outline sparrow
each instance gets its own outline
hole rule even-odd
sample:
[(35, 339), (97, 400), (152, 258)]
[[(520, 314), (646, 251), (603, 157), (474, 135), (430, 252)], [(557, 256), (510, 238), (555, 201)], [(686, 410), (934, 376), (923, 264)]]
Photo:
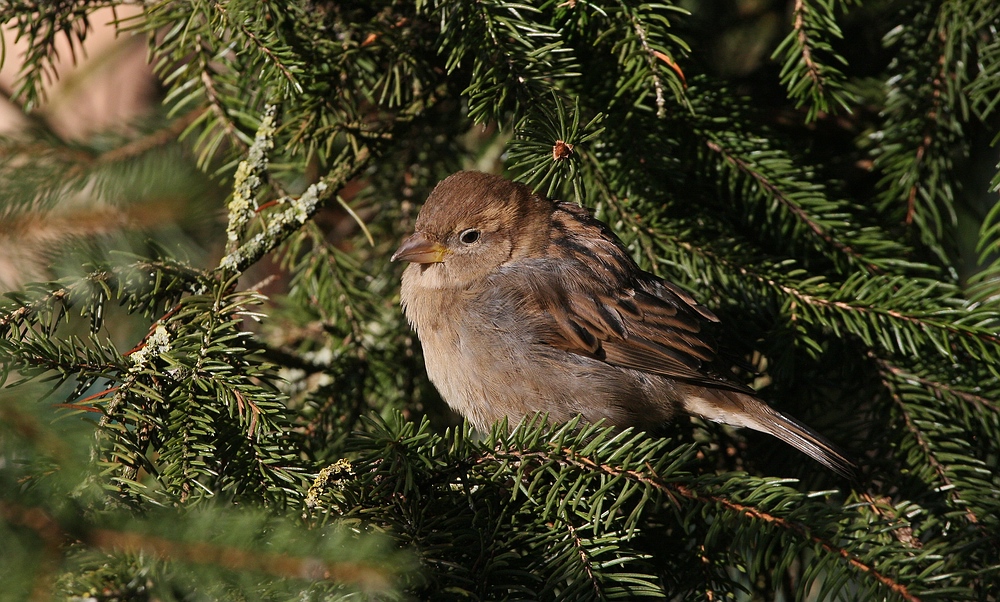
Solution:
[(720, 319), (681, 288), (639, 268), (612, 230), (576, 204), (549, 200), (525, 186), (492, 174), (464, 171), (449, 176), (436, 186), (419, 212), (414, 233), (403, 241), (391, 258), (409, 262), (402, 274), (401, 303), (406, 317), (422, 344), (427, 374), (446, 402), (480, 431), (505, 418), (512, 424), (541, 411), (559, 423), (580, 415), (587, 421), (648, 430), (684, 414), (771, 434), (845, 477), (853, 474), (854, 464), (844, 453), (806, 425), (769, 407), (752, 389), (739, 382), (704, 327)]

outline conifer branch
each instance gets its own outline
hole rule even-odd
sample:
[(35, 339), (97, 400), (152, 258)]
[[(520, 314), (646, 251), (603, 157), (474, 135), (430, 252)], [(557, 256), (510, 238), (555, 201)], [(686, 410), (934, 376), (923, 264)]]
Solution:
[(939, 125), (938, 114), (942, 108), (942, 89), (945, 84), (946, 74), (944, 70), (946, 62), (944, 54), (941, 54), (936, 61), (937, 71), (931, 82), (931, 101), (923, 120), (924, 126), (919, 143), (914, 150), (910, 173), (905, 176), (907, 181), (911, 182), (906, 194), (906, 207), (904, 223), (908, 225), (912, 225), (916, 211), (916, 203), (922, 182), (921, 178), (922, 166), (925, 156), (930, 151)]
[(501, 452), (483, 453), (477, 461), (504, 464), (513, 460), (528, 466), (536, 466), (552, 460), (583, 471), (602, 473), (614, 478), (628, 479), (664, 494), (677, 508), (682, 505), (681, 500), (689, 500), (701, 504), (716, 505), (744, 517), (784, 531), (819, 547), (842, 560), (853, 569), (872, 578), (902, 599), (912, 602), (919, 602), (920, 598), (912, 593), (906, 584), (881, 572), (872, 564), (861, 559), (856, 553), (812, 532), (808, 526), (754, 506), (741, 503), (724, 496), (701, 491), (691, 486), (680, 483), (663, 481), (648, 464), (642, 469), (629, 469), (608, 463), (598, 462), (580, 453), (572, 447), (563, 447), (551, 456), (549, 452), (528, 452), (508, 449)]
[(1000, 414), (1000, 407), (996, 401), (958, 388), (950, 384), (936, 381), (915, 374), (874, 355), (870, 352), (868, 356), (875, 360), (881, 373), (888, 375), (900, 380), (914, 382), (938, 395), (950, 395), (968, 402), (977, 407)]
[(806, 0), (795, 0), (792, 11), (793, 17), (793, 29), (798, 40), (801, 51), (802, 60), (808, 74), (810, 80), (820, 96), (824, 95), (824, 79), (820, 74), (820, 70), (812, 55), (811, 43), (809, 39), (809, 34), (806, 28), (806, 21), (805, 17), (810, 8), (807, 4)]
[(752, 179), (772, 198), (778, 201), (788, 209), (790, 213), (826, 244), (861, 264), (868, 271), (872, 273), (883, 273), (882, 269), (825, 229), (796, 202), (790, 198), (782, 189), (769, 180), (767, 176), (754, 168), (748, 163), (725, 148), (717, 140), (706, 140), (705, 144), (709, 149), (718, 154), (728, 163), (732, 165), (741, 173)]
[(934, 472), (937, 479), (941, 484), (940, 489), (946, 492), (953, 505), (957, 508), (964, 508), (966, 517), (972, 525), (980, 522), (975, 514), (961, 498), (960, 492), (953, 481), (948, 475), (945, 466), (940, 462), (921, 429), (916, 425), (906, 404), (893, 382), (883, 377), (881, 382), (889, 392), (898, 410), (902, 416), (906, 428), (914, 439), (921, 450), (924, 457)]
[(628, 16), (643, 51), (646, 63), (647, 63), (655, 94), (656, 115), (663, 118), (666, 114), (666, 99), (664, 91), (664, 86), (660, 77), (657, 52), (651, 48), (648, 39), (647, 32), (634, 13), (630, 11), (623, 1), (621, 4), (623, 10), (628, 12)]
[(231, 26), (235, 24), (235, 29), (241, 32), (246, 38), (250, 40), (256, 50), (265, 56), (270, 63), (280, 72), (294, 92), (300, 94), (304, 91), (292, 71), (297, 68), (285, 64), (281, 57), (248, 28), (244, 19), (237, 23), (222, 2), (214, 2), (213, 7)]
[(673, 485), (663, 482), (654, 474), (644, 474), (638, 471), (623, 471), (617, 467), (595, 463), (589, 459), (581, 456), (571, 449), (564, 449), (563, 452), (570, 461), (582, 467), (600, 471), (613, 476), (624, 475), (657, 489), (675, 499), (678, 496), (702, 503), (717, 504), (748, 518), (761, 521), (789, 532), (820, 546), (827, 552), (837, 555), (854, 568), (871, 576), (894, 593), (909, 601), (919, 602), (919, 598), (911, 594), (906, 585), (880, 572), (873, 566), (864, 562), (854, 554), (824, 538), (814, 534), (806, 526), (752, 506), (739, 503), (727, 498), (711, 494), (702, 493), (685, 485), (677, 484)]
[(164, 560), (178, 560), (204, 565), (216, 565), (230, 570), (260, 572), (284, 578), (314, 580), (323, 579), (359, 585), (363, 591), (373, 594), (387, 590), (389, 583), (388, 572), (385, 567), (349, 562), (326, 562), (318, 558), (300, 557), (283, 554), (274, 554), (247, 550), (229, 546), (218, 546), (203, 542), (187, 543), (160, 537), (109, 529), (94, 529), (85, 535), (87, 544), (110, 552), (136, 554), (149, 554)]
[(565, 521), (565, 525), (574, 544), (578, 552), (579, 559), (594, 590), (595, 595), (599, 597), (603, 597), (602, 589), (598, 580), (595, 576), (589, 552), (583, 544), (582, 540), (576, 529), (570, 521)]
[(809, 0), (795, 0), (791, 10), (792, 19), (791, 30), (772, 55), (773, 59), (782, 59), (781, 82), (786, 86), (789, 98), (796, 100), (796, 108), (806, 107), (806, 122), (816, 120), (822, 112), (828, 112), (838, 107), (848, 108), (853, 99), (845, 86), (847, 79), (842, 71), (836, 64), (846, 67), (847, 63), (843, 56), (836, 52), (830, 39), (844, 37), (835, 19), (834, 13), (837, 3), (832, 1), (816, 2)]

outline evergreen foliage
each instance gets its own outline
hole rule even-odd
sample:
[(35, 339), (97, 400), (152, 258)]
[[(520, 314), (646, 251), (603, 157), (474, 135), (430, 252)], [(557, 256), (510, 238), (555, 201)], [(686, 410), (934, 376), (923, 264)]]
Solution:
[[(127, 2), (7, 0), (0, 15), (29, 48), (9, 100), (32, 118), (28, 129), (0, 140), (0, 229), (16, 242), (16, 225), (65, 218), (64, 235), (40, 258), (50, 279), (7, 292), (0, 313), (0, 598), (127, 600), (348, 599), (1000, 600), (1000, 167), (1000, 3), (990, 0), (875, 2), (796, 0), (761, 4), (784, 22), (779, 31), (753, 29), (759, 49), (749, 71), (722, 50), (748, 18), (734, 3), (609, 0), (326, 0), (149, 2), (114, 26), (124, 35), (146, 35), (163, 107), (139, 123), (83, 141), (64, 140), (38, 114), (61, 38), (80, 53), (98, 9)], [(682, 421), (653, 434), (533, 419), (474, 434), (446, 409), (424, 375), (419, 345), (398, 310), (398, 266), (387, 261), (435, 182), (461, 168), (502, 171), (553, 197), (580, 202), (613, 227), (642, 266), (679, 284), (723, 317), (765, 400), (826, 434), (861, 460), (858, 482), (845, 482), (771, 439), (720, 425)], [(168, 221), (96, 236), (73, 231), (80, 211), (140, 213), (166, 198), (175, 206)]]

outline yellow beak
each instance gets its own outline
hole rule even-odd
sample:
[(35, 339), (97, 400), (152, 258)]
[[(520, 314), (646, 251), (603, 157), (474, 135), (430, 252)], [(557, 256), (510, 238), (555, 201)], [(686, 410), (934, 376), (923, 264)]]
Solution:
[(438, 242), (430, 240), (423, 234), (418, 231), (405, 239), (393, 255), (391, 261), (403, 260), (420, 264), (438, 263), (443, 262), (445, 255), (449, 252), (447, 248)]

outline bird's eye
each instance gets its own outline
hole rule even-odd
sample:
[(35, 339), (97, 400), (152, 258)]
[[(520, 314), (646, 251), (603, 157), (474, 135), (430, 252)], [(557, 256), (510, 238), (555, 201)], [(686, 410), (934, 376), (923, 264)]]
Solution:
[(473, 244), (479, 240), (481, 234), (479, 230), (475, 229), (466, 229), (460, 233), (459, 240), (464, 244), (469, 245)]

